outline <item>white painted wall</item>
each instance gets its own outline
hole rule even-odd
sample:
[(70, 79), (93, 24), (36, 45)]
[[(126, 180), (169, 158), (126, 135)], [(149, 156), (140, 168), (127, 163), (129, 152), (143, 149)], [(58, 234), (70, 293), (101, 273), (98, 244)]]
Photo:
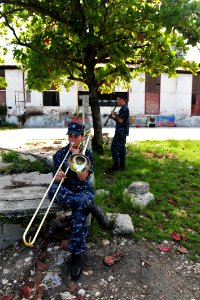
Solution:
[(68, 111), (76, 111), (78, 107), (78, 89), (76, 85), (75, 85), (70, 89), (71, 90), (67, 92), (64, 87), (61, 87), (60, 98), (60, 106), (65, 108), (67, 112)]
[(43, 106), (43, 94), (40, 92), (35, 91), (31, 91), (31, 102), (27, 103), (27, 107), (37, 107), (39, 110), (41, 107), (41, 111), (45, 114), (50, 114), (48, 113), (55, 114), (57, 110), (57, 112), (58, 114), (61, 110), (62, 112), (65, 111), (67, 112), (72, 111), (76, 111), (76, 109), (78, 105), (78, 90), (76, 86), (74, 86), (68, 93), (62, 85), (61, 90), (59, 93), (60, 99), (60, 107), (53, 107)]
[(192, 74), (180, 74), (175, 78), (168, 78), (168, 75), (162, 73), (161, 78), (160, 103), (160, 115), (181, 115), (190, 116), (191, 114), (191, 105), (192, 85)]
[[(6, 91), (6, 101), (7, 107), (13, 107), (8, 110), (8, 114), (12, 115), (23, 114), (24, 108), (24, 102), (23, 83), (23, 72), (22, 70), (12, 69), (10, 70), (6, 69), (5, 72), (5, 76), (7, 84)], [(19, 105), (17, 108), (16, 105), (16, 101)]]
[(143, 74), (142, 73), (139, 77), (131, 81), (131, 87), (129, 90), (129, 102), (128, 106), (129, 106), (130, 115), (139, 115), (144, 114), (145, 108), (145, 83), (144, 78), (145, 80), (145, 75)]

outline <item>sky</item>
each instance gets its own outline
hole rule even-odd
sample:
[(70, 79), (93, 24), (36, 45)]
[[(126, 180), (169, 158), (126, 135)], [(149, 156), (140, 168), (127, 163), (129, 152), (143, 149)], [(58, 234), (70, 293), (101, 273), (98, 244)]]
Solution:
[(199, 43), (197, 47), (191, 47), (191, 48), (188, 52), (185, 58), (190, 61), (194, 61), (193, 60), (199, 63), (200, 63), (200, 45)]

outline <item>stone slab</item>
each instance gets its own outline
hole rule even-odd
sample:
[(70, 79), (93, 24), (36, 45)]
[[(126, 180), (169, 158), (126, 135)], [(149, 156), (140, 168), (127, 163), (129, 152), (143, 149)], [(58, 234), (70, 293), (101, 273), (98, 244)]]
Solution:
[[(0, 215), (9, 216), (28, 216), (33, 214), (37, 208), (43, 197), (52, 179), (52, 173), (45, 174), (41, 174), (38, 172), (30, 172), (32, 173), (27, 173), (8, 175), (4, 175), (0, 177)], [(46, 210), (50, 202), (48, 196), (44, 201), (40, 209), (39, 213), (43, 214)], [(60, 206), (53, 203), (51, 210), (52, 212), (60, 210)]]

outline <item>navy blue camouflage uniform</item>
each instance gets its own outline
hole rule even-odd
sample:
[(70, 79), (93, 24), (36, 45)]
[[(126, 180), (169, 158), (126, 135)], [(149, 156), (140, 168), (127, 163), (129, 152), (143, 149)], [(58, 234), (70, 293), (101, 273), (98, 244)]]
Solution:
[[(87, 242), (88, 230), (86, 222), (87, 217), (86, 208), (89, 204), (94, 202), (94, 188), (93, 188), (90, 176), (93, 172), (93, 155), (91, 149), (86, 149), (85, 155), (90, 159), (91, 165), (88, 176), (84, 182), (80, 180), (75, 172), (69, 169), (67, 173), (67, 177), (64, 181), (59, 190), (56, 196), (55, 202), (59, 204), (65, 209), (72, 209), (71, 232), (71, 236), (69, 242), (69, 252), (76, 254), (81, 254), (87, 250)], [(53, 176), (55, 174), (68, 150), (69, 150), (69, 145), (68, 145), (57, 151), (53, 158), (54, 165)], [(50, 189), (48, 194), (49, 198), (52, 198), (56, 191), (59, 184), (58, 182), (54, 181)], [(65, 172), (68, 166), (66, 158), (61, 170)], [(68, 156), (72, 155), (71, 151)]]
[(116, 120), (115, 133), (114, 137), (113, 138), (111, 146), (111, 151), (112, 157), (114, 161), (114, 166), (123, 168), (125, 167), (126, 153), (126, 146), (125, 148), (126, 142), (126, 138), (129, 134), (129, 111), (128, 107), (125, 103), (120, 109), (117, 115), (118, 115), (119, 118), (123, 119), (123, 122), (121, 123)]

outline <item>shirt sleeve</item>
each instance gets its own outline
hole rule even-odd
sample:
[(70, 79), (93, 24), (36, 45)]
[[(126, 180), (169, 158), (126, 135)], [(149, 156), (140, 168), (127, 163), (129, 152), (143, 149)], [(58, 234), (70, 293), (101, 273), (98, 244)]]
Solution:
[(55, 176), (55, 174), (60, 166), (68, 150), (69, 149), (61, 149), (57, 151), (53, 156), (53, 176)]
[(128, 111), (128, 110), (127, 106), (122, 106), (120, 110), (119, 111), (118, 115), (122, 120), (123, 118), (123, 122), (127, 120), (129, 116)]

